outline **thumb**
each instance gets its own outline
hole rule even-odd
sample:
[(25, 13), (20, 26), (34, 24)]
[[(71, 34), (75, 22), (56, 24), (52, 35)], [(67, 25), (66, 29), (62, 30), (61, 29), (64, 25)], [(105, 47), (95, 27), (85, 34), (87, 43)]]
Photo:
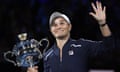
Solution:
[(92, 12), (88, 13), (95, 18), (96, 18), (96, 15)]
[(38, 66), (35, 66), (34, 69), (38, 69)]

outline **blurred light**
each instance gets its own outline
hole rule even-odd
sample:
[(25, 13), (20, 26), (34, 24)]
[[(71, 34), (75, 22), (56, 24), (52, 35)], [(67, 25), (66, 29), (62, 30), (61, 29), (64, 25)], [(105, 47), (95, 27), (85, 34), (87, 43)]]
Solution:
[(88, 72), (116, 72), (113, 70), (91, 70)]

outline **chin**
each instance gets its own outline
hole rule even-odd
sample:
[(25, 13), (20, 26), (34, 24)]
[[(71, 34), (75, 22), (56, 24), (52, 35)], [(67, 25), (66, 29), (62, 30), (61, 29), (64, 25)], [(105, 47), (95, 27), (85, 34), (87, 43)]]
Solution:
[(58, 39), (62, 39), (66, 38), (66, 35), (60, 35), (58, 36), (54, 37)]

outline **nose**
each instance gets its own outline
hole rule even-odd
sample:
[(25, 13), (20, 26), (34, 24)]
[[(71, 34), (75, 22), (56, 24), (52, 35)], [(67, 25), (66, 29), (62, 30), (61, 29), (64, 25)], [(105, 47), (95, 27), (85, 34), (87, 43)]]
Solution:
[(62, 26), (63, 25), (57, 24), (56, 29), (60, 29)]

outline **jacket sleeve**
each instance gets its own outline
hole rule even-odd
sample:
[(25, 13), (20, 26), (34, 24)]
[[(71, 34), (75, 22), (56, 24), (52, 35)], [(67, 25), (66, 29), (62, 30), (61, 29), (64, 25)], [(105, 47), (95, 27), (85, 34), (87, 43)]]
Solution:
[(86, 40), (87, 45), (88, 53), (90, 57), (96, 57), (94, 56), (104, 55), (106, 53), (112, 52), (112, 51), (114, 47), (114, 38), (111, 36), (107, 37), (104, 37), (102, 41), (96, 41)]

